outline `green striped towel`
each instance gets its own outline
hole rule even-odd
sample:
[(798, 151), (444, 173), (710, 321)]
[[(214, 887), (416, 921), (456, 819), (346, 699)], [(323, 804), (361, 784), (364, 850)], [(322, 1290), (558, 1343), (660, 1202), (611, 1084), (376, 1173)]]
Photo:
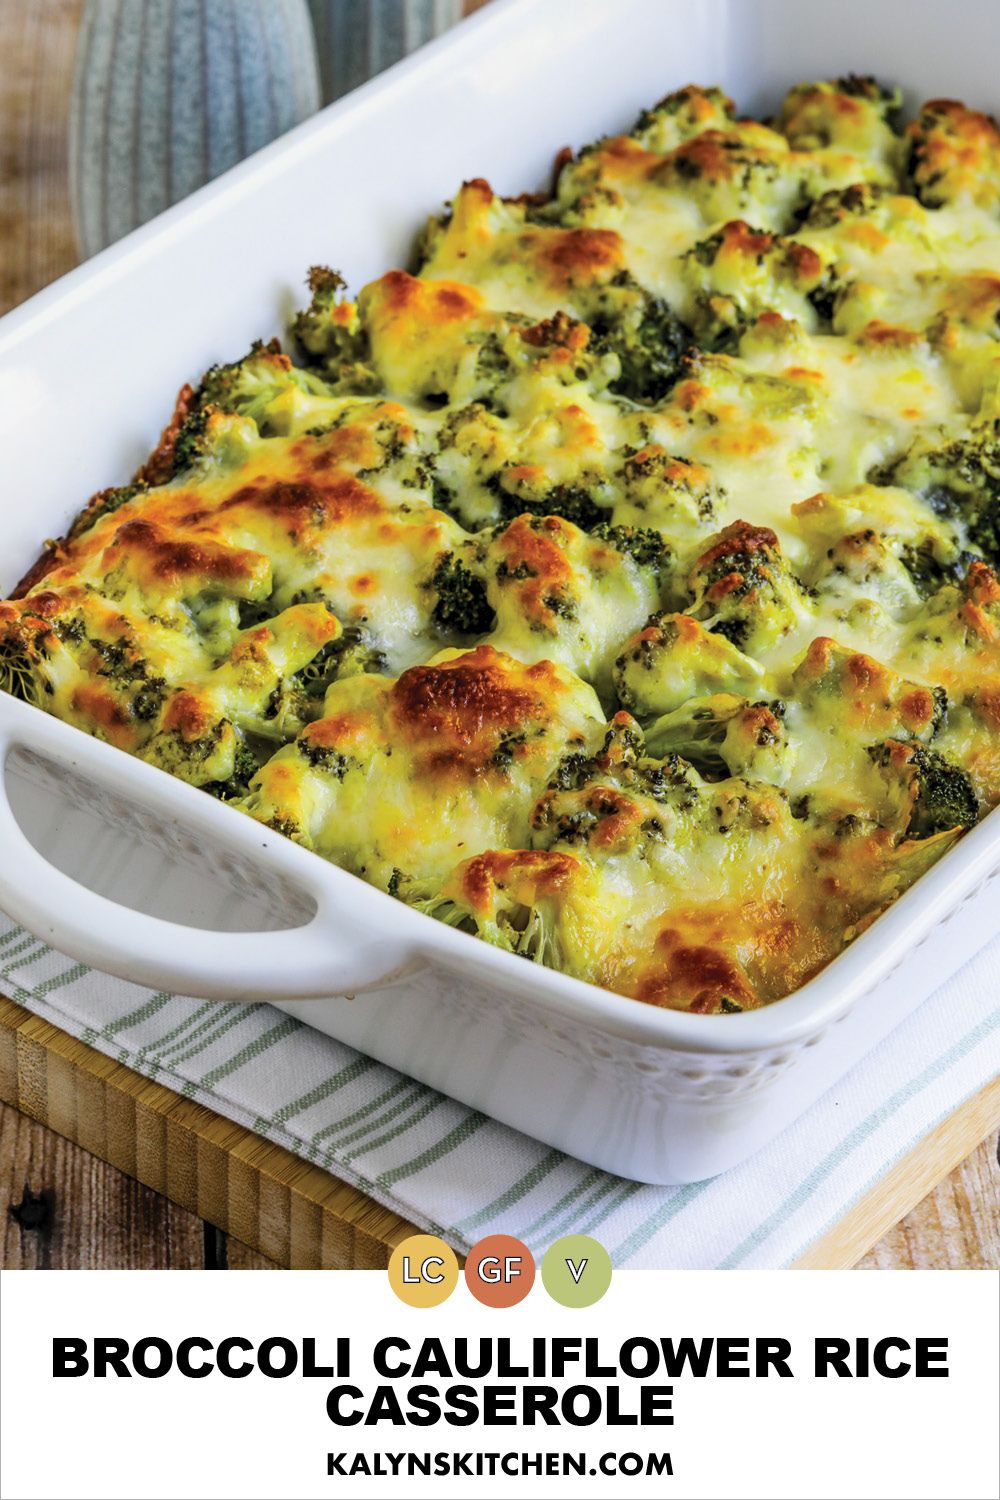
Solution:
[(938, 1122), (990, 1080), (1000, 1068), (1000, 939), (994, 941), (774, 1143), (741, 1167), (713, 1180), (679, 1188), (648, 1187), (596, 1169), (540, 1144), (314, 1031), (267, 1005), (209, 1002), (145, 990), (72, 962), (0, 915), (0, 988), (28, 1009), (139, 1072), (158, 1080), (356, 1185), (406, 1218), (465, 1249), (488, 1232), (502, 1231), (523, 1238), (537, 1253), (565, 1232), (591, 1232), (610, 1250), (616, 1265), (639, 1268), (782, 1267), (794, 1262)]

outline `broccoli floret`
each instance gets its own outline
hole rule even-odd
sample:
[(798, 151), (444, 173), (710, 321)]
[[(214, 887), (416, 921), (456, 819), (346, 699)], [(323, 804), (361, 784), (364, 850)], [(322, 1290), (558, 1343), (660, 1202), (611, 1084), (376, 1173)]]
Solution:
[[(601, 748), (591, 756), (576, 751), (563, 757), (548, 785), (548, 792), (580, 792), (592, 785), (612, 785), (626, 792), (649, 797), (658, 803), (669, 804), (680, 810), (687, 810), (697, 802), (698, 788), (689, 763), (676, 754), (668, 754), (655, 758), (649, 754), (641, 728), (628, 712), (619, 711), (610, 722)], [(544, 803), (544, 797), (533, 815), (533, 824), (536, 829), (540, 826), (538, 814)]]
[[(681, 817), (695, 807), (700, 797), (691, 766), (674, 755), (661, 761), (645, 761), (628, 780), (596, 775), (579, 787), (551, 788), (540, 797), (532, 813), (532, 843), (536, 848), (572, 850), (598, 864), (631, 856), (644, 863), (656, 847), (664, 845), (678, 828)], [(649, 776), (642, 775), (648, 764)]]
[(969, 109), (955, 100), (937, 99), (924, 104), (919, 115), (907, 128), (905, 134), (908, 144), (906, 174), (911, 190), (925, 207), (935, 209), (946, 205), (971, 201), (995, 213), (1000, 193), (1000, 130), (992, 117)]
[(346, 649), (347, 631), (334, 641), (327, 642), (310, 662), (296, 674), (296, 678), (307, 698), (321, 701), (330, 682), (336, 678), (341, 659)]
[(821, 316), (828, 316), (837, 294), (831, 275), (817, 251), (806, 244), (756, 228), (742, 219), (734, 219), (706, 239), (697, 243), (682, 257), (683, 275), (693, 295), (692, 322), (700, 345), (715, 350), (733, 349), (747, 327), (767, 309), (811, 325), (810, 306)]
[(210, 367), (186, 405), (186, 415), (172, 438), (167, 478), (196, 466), (204, 457), (210, 443), (209, 432), (213, 413), (230, 413), (257, 419), (266, 405), (272, 401), (289, 378), (292, 368), (289, 360), (282, 354), (277, 339), (266, 344), (256, 341), (247, 355), (237, 361)]
[[(206, 376), (206, 382), (194, 396), (187, 414), (172, 440), (167, 478), (173, 478), (215, 457), (225, 458), (228, 450), (235, 456), (245, 450), (246, 443), (257, 435), (255, 426), (240, 413), (223, 410), (209, 399), (207, 393), (215, 383), (215, 373), (213, 369)], [(221, 382), (225, 370), (235, 370), (237, 366), (219, 367)]]
[(211, 367), (204, 376), (195, 397), (195, 405), (200, 411), (211, 404), (224, 411), (239, 411), (245, 414), (255, 415), (247, 409), (265, 393), (269, 399), (274, 393), (275, 385), (292, 371), (291, 362), (282, 353), (277, 338), (266, 343), (255, 341), (247, 355), (236, 361)]
[(205, 455), (206, 447), (206, 431), (209, 411), (207, 407), (195, 410), (186, 419), (176, 436), (173, 451), (173, 473), (178, 474), (196, 466)]
[(634, 527), (601, 522), (592, 528), (591, 536), (605, 542), (619, 552), (631, 556), (638, 566), (651, 569), (658, 578), (668, 569), (671, 557), (671, 549), (663, 535), (658, 531), (651, 528)]
[(343, 780), (352, 764), (357, 764), (336, 748), (318, 743), (306, 737), (301, 737), (295, 742), (299, 753), (312, 766), (321, 770), (339, 781)]
[(726, 693), (694, 700), (656, 720), (646, 731), (647, 748), (652, 755), (674, 754), (693, 764), (701, 774), (711, 779), (729, 776), (743, 776), (780, 785), (787, 780), (794, 757), (794, 747), (785, 735), (783, 723), (785, 704), (780, 700), (749, 702)]
[(485, 585), (453, 552), (448, 552), (440, 560), (428, 585), (438, 596), (432, 612), (433, 624), (445, 635), (480, 636), (490, 631), (495, 623), (495, 615), (487, 599)]
[[(885, 90), (872, 78), (849, 75), (830, 82), (801, 83), (789, 91), (774, 122), (776, 127), (787, 139), (794, 152), (804, 154), (832, 149), (858, 156), (857, 174), (875, 175), (882, 181), (895, 182), (899, 149), (896, 125), (903, 92), (898, 89)], [(810, 171), (807, 157), (805, 183), (807, 189), (827, 185), (831, 174), (821, 166)]]
[(296, 314), (293, 327), (295, 337), (305, 355), (325, 356), (329, 343), (331, 318), (343, 299), (340, 294), (346, 290), (346, 282), (341, 273), (327, 266), (315, 265), (308, 270), (307, 282), (311, 295), (310, 306)]
[(585, 531), (591, 531), (608, 513), (607, 508), (597, 504), (587, 489), (579, 485), (557, 484), (545, 490), (541, 498), (535, 499), (526, 496), (523, 492), (516, 494), (504, 487), (502, 474), (496, 474), (487, 479), (486, 487), (498, 500), (503, 521), (508, 522), (526, 513), (537, 517), (556, 516), (573, 523)]
[(878, 103), (885, 103), (894, 108), (900, 103), (901, 91), (898, 86), (881, 85), (876, 78), (870, 75), (859, 75), (850, 73), (836, 79), (833, 84), (837, 91), (850, 97), (855, 97)]
[(715, 482), (707, 469), (695, 462), (674, 456), (658, 444), (650, 443), (638, 448), (628, 445), (621, 450), (623, 460), (618, 476), (621, 497), (614, 505), (613, 516), (616, 523), (642, 527), (651, 526), (669, 534), (675, 545), (686, 546), (713, 529), (717, 505), (725, 498), (725, 490)]
[(942, 832), (971, 827), (977, 821), (979, 809), (978, 800), (970, 778), (964, 770), (938, 753), (922, 746), (894, 741), (888, 741), (870, 747), (868, 754), (877, 766), (897, 775), (902, 773), (906, 780), (906, 790), (911, 803), (909, 819), (905, 832), (908, 838), (923, 839)]
[(821, 282), (806, 294), (806, 299), (824, 323), (832, 323), (846, 289), (845, 285), (833, 268), (829, 268), (825, 273)]
[(981, 550), (992, 563), (1000, 562), (1000, 421), (993, 421), (977, 427), (967, 435), (935, 448), (919, 441), (902, 457), (873, 471), (871, 478), (875, 484), (892, 484), (904, 487), (920, 495), (938, 516), (964, 518), (970, 542)]
[(621, 711), (611, 720), (602, 746), (595, 755), (572, 754), (565, 756), (531, 814), (531, 838), (534, 848), (570, 850), (601, 867), (610, 860), (619, 869), (621, 860), (633, 860), (643, 872), (688, 838), (708, 808), (705, 784), (689, 762), (673, 752), (655, 757), (633, 718)]
[[(666, 554), (658, 534), (637, 538), (628, 527), (611, 528), (589, 535), (560, 517), (520, 515), (506, 527), (496, 530), (484, 551), (481, 568), (497, 618), (493, 642), (526, 662), (547, 658), (562, 663), (592, 685), (605, 703), (612, 699), (612, 668), (622, 631), (637, 628), (661, 602), (661, 585), (657, 567)], [(639, 563), (624, 550), (627, 542), (634, 542)]]
[[(295, 681), (308, 699), (314, 702), (322, 700), (327, 689), (333, 681), (363, 673), (383, 674), (388, 666), (385, 654), (375, 646), (364, 626), (350, 625), (335, 639), (327, 642), (308, 663), (295, 674)], [(294, 602), (305, 602), (297, 595)]]
[(681, 707), (687, 700), (724, 692), (744, 696), (761, 688), (763, 670), (722, 635), (708, 630), (688, 615), (656, 613), (643, 629), (626, 641), (614, 665), (614, 687), (623, 706), (642, 717), (660, 715)]
[(745, 706), (742, 700), (723, 694), (707, 698), (694, 699), (654, 721), (647, 730), (647, 743), (651, 753), (660, 756), (673, 754), (694, 765), (703, 776), (714, 781), (731, 773), (722, 748), (730, 720)]
[(217, 464), (226, 467), (242, 462), (259, 433), (252, 420), (241, 415), (224, 412), (209, 404), (190, 413), (178, 431), (172, 449), (170, 478), (203, 465)]
[(513, 499), (505, 512), (512, 518), (524, 510), (536, 515), (556, 515), (578, 526), (583, 530), (589, 530), (606, 514), (605, 510), (594, 502), (591, 496), (586, 490), (576, 486), (559, 484), (548, 491), (544, 501), (537, 505), (525, 505)]
[(808, 193), (809, 157), (789, 154), (787, 142), (771, 128), (750, 120), (728, 121), (722, 127), (703, 130), (674, 147), (655, 168), (656, 182), (682, 193), (698, 207), (705, 222), (713, 224), (751, 215), (767, 229), (779, 229), (790, 222)]
[(1000, 566), (1000, 502), (997, 497), (993, 497), (988, 504), (976, 516), (969, 526), (969, 540), (996, 566)]
[(899, 560), (905, 568), (921, 598), (928, 599), (946, 584), (959, 581), (971, 557), (971, 553), (963, 552), (953, 559), (944, 561), (936, 554), (932, 540), (926, 540), (920, 543), (908, 543), (903, 545), (899, 554)]
[(136, 647), (126, 638), (111, 643), (92, 636), (86, 643), (101, 663), (96, 669), (99, 675), (106, 678), (128, 695), (132, 716), (142, 721), (149, 721), (157, 716), (167, 696), (167, 684), (162, 676), (151, 674), (147, 663), (139, 654)]
[(756, 527), (738, 520), (723, 530), (697, 561), (688, 582), (694, 599), (689, 611), (695, 618), (710, 620), (709, 630), (721, 635), (740, 650), (753, 652), (776, 642), (799, 622), (806, 599), (801, 585), (786, 566), (776, 534), (768, 527)]
[(37, 704), (38, 682), (30, 655), (15, 635), (0, 639), (0, 691), (26, 702)]
[(806, 230), (817, 230), (835, 228), (849, 218), (870, 217), (886, 194), (886, 190), (875, 184), (865, 182), (853, 184), (846, 188), (830, 190), (822, 194), (809, 208), (803, 226)]
[(912, 757), (912, 763), (920, 779), (919, 789), (908, 832), (914, 837), (926, 837), (934, 833), (958, 827), (968, 828), (974, 824), (978, 816), (978, 801), (969, 776), (965, 771), (936, 752), (915, 746)]
[(690, 331), (663, 299), (650, 297), (642, 315), (632, 326), (624, 325), (608, 339), (621, 362), (621, 374), (611, 385), (610, 390), (641, 403), (654, 404), (664, 399), (680, 376), (685, 355), (691, 345), (692, 337)]
[(693, 344), (693, 335), (665, 300), (654, 296), (640, 287), (628, 273), (619, 274), (609, 286), (601, 290), (598, 311), (589, 320), (596, 349), (617, 354), (621, 373), (608, 385), (611, 391), (641, 404), (656, 404), (665, 398), (682, 373), (685, 357)]
[(72, 660), (74, 673), (82, 663), (87, 675), (97, 678), (112, 692), (121, 723), (129, 722), (139, 740), (144, 737), (142, 726), (157, 719), (169, 693), (166, 678), (153, 672), (132, 636), (122, 625), (123, 635), (111, 641), (89, 633), (80, 612), (33, 617), (29, 595), (20, 614), (0, 609), (0, 690), (29, 702), (40, 703), (42, 693), (52, 696)]
[(893, 743), (915, 740), (930, 741), (942, 730), (948, 711), (948, 696), (943, 688), (907, 678), (874, 658), (837, 643), (826, 636), (815, 638), (787, 680), (786, 693), (795, 700), (796, 711), (845, 739), (881, 735)]
[(629, 134), (642, 139), (652, 149), (664, 149), (681, 139), (713, 126), (724, 128), (735, 119), (736, 110), (733, 101), (717, 86), (705, 88), (691, 84), (668, 95), (649, 108), (643, 110)]
[(72, 541), (88, 531), (106, 516), (114, 513), (137, 496), (146, 492), (148, 485), (141, 480), (125, 486), (105, 489), (94, 495), (85, 508), (76, 518), (69, 529), (67, 540)]
[(241, 739), (235, 750), (232, 776), (222, 781), (214, 781), (203, 784), (200, 789), (223, 801), (231, 801), (244, 797), (247, 793), (251, 779), (258, 769), (260, 762), (257, 756), (247, 743)]
[(140, 753), (143, 759), (186, 782), (199, 787), (206, 785), (228, 786), (243, 741), (240, 733), (228, 718), (220, 717), (203, 733), (190, 740), (178, 729), (161, 730), (148, 741)]
[(644, 737), (640, 726), (628, 713), (621, 711), (609, 723), (601, 746), (592, 756), (581, 752), (571, 752), (562, 758), (549, 783), (549, 790), (562, 790), (579, 789), (596, 777), (616, 774), (632, 775), (644, 752)]
[(188, 404), (186, 416), (173, 439), (173, 474), (201, 460), (206, 441), (206, 430), (213, 414), (228, 414), (251, 419), (263, 436), (286, 435), (296, 427), (309, 431), (325, 432), (338, 413), (334, 389), (314, 372), (295, 368), (275, 339), (267, 344), (257, 341), (242, 359), (209, 368)]
[(379, 379), (369, 363), (368, 339), (354, 304), (341, 296), (346, 284), (338, 272), (323, 266), (313, 266), (308, 272), (308, 285), (312, 295), (309, 307), (296, 315), (290, 328), (297, 347), (305, 362), (321, 369), (326, 376), (341, 388), (360, 393), (376, 393), (380, 388)]

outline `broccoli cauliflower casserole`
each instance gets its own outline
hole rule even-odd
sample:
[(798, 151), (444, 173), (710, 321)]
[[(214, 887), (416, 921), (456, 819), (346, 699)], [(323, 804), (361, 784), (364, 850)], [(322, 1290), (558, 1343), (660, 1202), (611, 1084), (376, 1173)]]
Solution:
[(772, 1002), (818, 971), (1000, 799), (1000, 200), (1000, 134), (989, 116), (937, 99), (904, 126), (897, 93), (862, 77), (796, 86), (769, 124), (739, 117), (721, 90), (686, 87), (642, 114), (630, 132), (560, 156), (551, 193), (499, 198), (484, 180), (469, 181), (421, 236), (413, 271), (391, 270), (350, 301), (336, 272), (313, 269), (311, 305), (294, 319), (294, 362), (272, 341), (184, 389), (158, 447), (130, 485), (98, 493), (0, 611), (0, 671), (6, 686), (51, 713), (214, 795), (412, 906), (513, 952), (654, 1005), (725, 1014)]

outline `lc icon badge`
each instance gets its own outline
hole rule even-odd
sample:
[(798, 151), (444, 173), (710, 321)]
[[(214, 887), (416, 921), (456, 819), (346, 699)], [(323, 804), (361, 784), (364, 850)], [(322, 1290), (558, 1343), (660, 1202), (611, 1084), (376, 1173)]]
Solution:
[(516, 1305), (528, 1295), (535, 1279), (535, 1265), (533, 1257), (527, 1245), (512, 1236), (496, 1234), (484, 1238), (471, 1248), (467, 1258), (464, 1272), (467, 1285), (473, 1296), (486, 1306), (504, 1308)]
[(403, 1302), (414, 1307), (432, 1307), (442, 1304), (455, 1289), (458, 1277), (458, 1263), (454, 1251), (438, 1235), (418, 1234), (409, 1237), (400, 1243), (393, 1252), (389, 1262), (388, 1273), (392, 1289)]

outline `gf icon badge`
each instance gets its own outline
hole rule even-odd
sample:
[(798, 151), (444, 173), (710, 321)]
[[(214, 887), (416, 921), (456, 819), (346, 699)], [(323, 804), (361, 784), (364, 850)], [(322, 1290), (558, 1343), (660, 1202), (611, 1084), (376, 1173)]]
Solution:
[(535, 1279), (535, 1263), (530, 1250), (523, 1242), (511, 1236), (496, 1234), (483, 1238), (470, 1250), (465, 1267), (465, 1279), (470, 1291), (477, 1300), (487, 1306), (502, 1308), (514, 1306), (528, 1295)]

